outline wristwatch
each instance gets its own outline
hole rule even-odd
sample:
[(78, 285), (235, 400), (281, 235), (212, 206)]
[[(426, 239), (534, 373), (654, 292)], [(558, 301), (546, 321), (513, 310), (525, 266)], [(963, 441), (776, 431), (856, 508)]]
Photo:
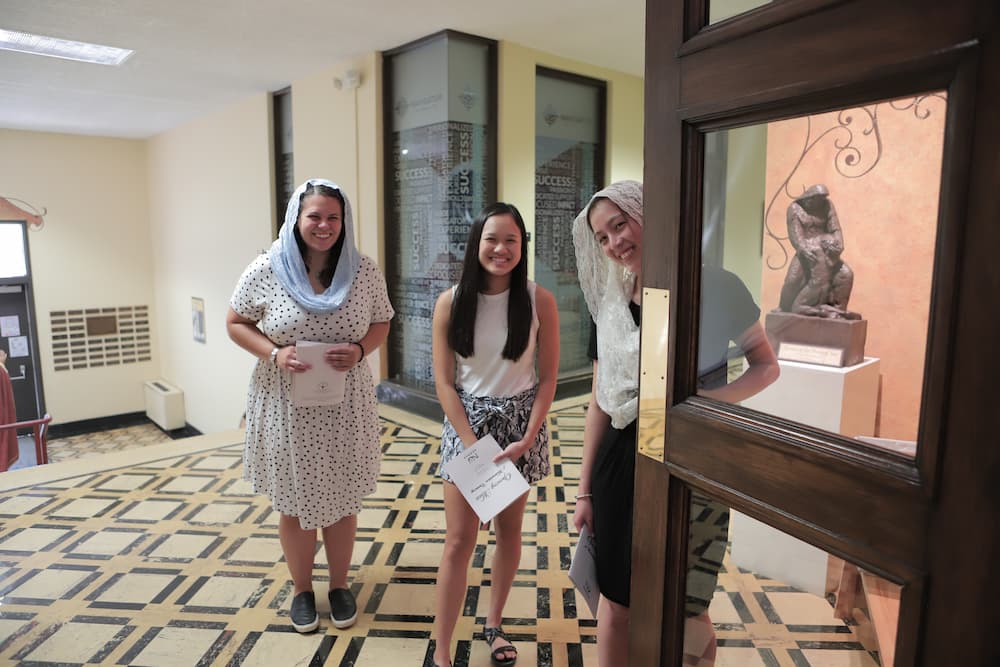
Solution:
[(279, 351), (279, 347), (274, 347), (270, 353), (270, 360), (272, 364), (277, 365), (277, 356)]

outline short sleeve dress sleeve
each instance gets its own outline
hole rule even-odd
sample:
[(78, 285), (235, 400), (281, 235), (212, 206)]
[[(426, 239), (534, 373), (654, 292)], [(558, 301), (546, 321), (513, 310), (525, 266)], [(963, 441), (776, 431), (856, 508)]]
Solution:
[(384, 276), (373, 261), (365, 255), (359, 276), (367, 285), (371, 300), (371, 322), (387, 322), (391, 320), (395, 313), (388, 296), (386, 282)]
[(258, 323), (264, 316), (269, 298), (272, 272), (270, 267), (268, 255), (266, 253), (257, 257), (245, 270), (238, 281), (230, 301), (230, 306), (240, 316)]

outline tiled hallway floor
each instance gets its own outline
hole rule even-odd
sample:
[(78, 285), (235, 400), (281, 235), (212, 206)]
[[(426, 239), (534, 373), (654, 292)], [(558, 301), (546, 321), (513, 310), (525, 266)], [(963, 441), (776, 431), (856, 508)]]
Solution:
[(63, 461), (78, 460), (83, 457), (110, 453), (138, 447), (143, 447), (170, 441), (171, 437), (152, 423), (148, 423), (85, 434), (52, 439), (48, 443), (48, 453), (50, 462), (54, 463)]
[[(351, 575), (360, 610), (358, 623), (350, 630), (336, 631), (325, 614), (325, 567), (322, 548), (317, 553), (315, 585), (321, 601), (321, 630), (300, 636), (288, 626), (287, 611), (290, 583), (277, 540), (277, 518), (263, 498), (253, 496), (241, 477), (241, 431), (174, 441), (0, 475), (0, 663), (31, 665), (318, 665), (384, 667), (429, 665), (436, 568), (445, 534), (441, 485), (436, 476), (439, 425), (384, 407), (382, 433), (384, 456), (379, 486), (361, 514)], [(525, 519), (523, 559), (508, 605), (506, 625), (520, 649), (519, 665), (596, 665), (595, 624), (565, 575), (575, 538), (566, 529), (579, 470), (583, 419), (582, 403), (576, 400), (558, 403), (552, 413), (554, 474), (532, 492)], [(742, 571), (723, 573), (712, 610), (720, 643), (717, 665), (870, 666), (878, 663), (863, 649), (852, 627), (834, 619), (827, 601)], [(479, 633), (488, 596), (492, 545), (484, 531), (473, 559), (465, 607), (456, 630), (458, 665), (489, 665), (489, 655)]]

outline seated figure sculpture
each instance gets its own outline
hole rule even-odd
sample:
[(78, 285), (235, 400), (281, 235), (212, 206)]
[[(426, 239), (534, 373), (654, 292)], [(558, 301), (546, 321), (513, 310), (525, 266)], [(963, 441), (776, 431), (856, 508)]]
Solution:
[(826, 186), (820, 183), (809, 188), (789, 205), (787, 212), (788, 238), (795, 251), (783, 284), (778, 311), (823, 318), (856, 320), (861, 318), (860, 314), (846, 309), (853, 285), (853, 272), (841, 258), (844, 247), (843, 236), (837, 215)]

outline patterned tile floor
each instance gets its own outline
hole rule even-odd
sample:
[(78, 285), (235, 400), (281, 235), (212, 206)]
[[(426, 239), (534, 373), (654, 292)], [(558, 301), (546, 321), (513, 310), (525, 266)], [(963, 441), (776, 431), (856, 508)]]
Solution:
[(50, 462), (54, 463), (62, 461), (77, 460), (82, 457), (108, 453), (167, 442), (172, 438), (153, 423), (150, 423), (48, 440), (48, 453)]
[[(438, 425), (389, 408), (382, 408), (384, 460), (378, 488), (361, 515), (351, 575), (361, 611), (356, 626), (337, 632), (326, 619), (317, 633), (298, 636), (287, 623), (290, 584), (277, 540), (275, 513), (241, 481), (241, 432), (235, 431), (169, 442), (0, 474), (0, 664), (45, 665), (322, 665), (370, 667), (430, 664), (434, 581), (444, 533), (442, 494), (436, 475)], [(554, 473), (531, 494), (526, 516), (523, 558), (507, 608), (506, 626), (521, 650), (519, 665), (596, 665), (595, 623), (565, 577), (575, 539), (567, 532), (569, 503), (579, 475), (583, 412), (579, 399), (557, 403), (551, 415)], [(834, 619), (828, 601), (743, 571), (723, 572), (711, 611), (720, 641), (717, 665), (864, 667), (879, 664), (862, 646), (854, 628)], [(456, 632), (458, 665), (489, 665), (489, 655), (479, 633), (488, 596), (492, 540), (483, 532), (473, 558), (466, 601)], [(316, 555), (316, 590), (326, 590), (322, 547)]]

